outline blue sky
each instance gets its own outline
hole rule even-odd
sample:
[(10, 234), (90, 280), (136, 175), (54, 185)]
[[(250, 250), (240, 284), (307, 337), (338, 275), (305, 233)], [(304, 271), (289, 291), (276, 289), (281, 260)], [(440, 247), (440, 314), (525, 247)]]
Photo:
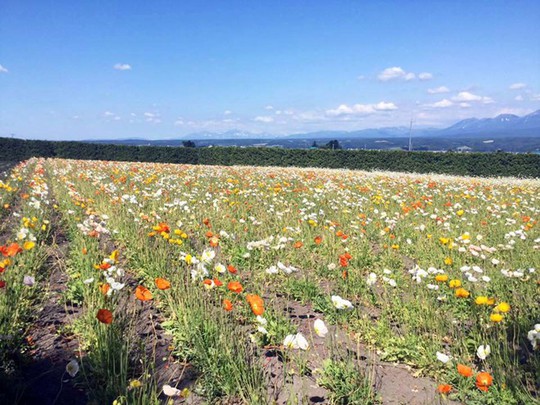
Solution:
[(521, 115), (540, 109), (540, 1), (314, 1), (53, 1), (0, 0), (0, 136), (48, 139), (77, 139), (125, 137), (170, 138), (196, 132), (238, 130), (284, 134), (323, 130), (352, 130), (373, 127), (407, 125), (412, 116), (417, 126), (445, 126), (465, 117), (490, 117), (506, 112)]

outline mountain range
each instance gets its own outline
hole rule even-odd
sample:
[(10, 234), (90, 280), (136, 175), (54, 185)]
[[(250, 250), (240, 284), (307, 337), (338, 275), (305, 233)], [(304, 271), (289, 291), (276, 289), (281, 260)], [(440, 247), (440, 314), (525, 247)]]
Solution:
[[(515, 130), (522, 134), (531, 130), (530, 134), (534, 136), (540, 136), (540, 110), (521, 117), (513, 114), (502, 114), (492, 118), (467, 118), (443, 129), (437, 128), (412, 128), (412, 135), (416, 137), (429, 136), (480, 136), (493, 135), (497, 137), (513, 135)], [(267, 133), (257, 134), (244, 131), (232, 130), (224, 132), (199, 132), (183, 136), (177, 139), (201, 140), (222, 139), (272, 139), (283, 138), (296, 139), (359, 138), (391, 138), (408, 136), (411, 128), (404, 126), (375, 128), (352, 131), (322, 131), (285, 135), (275, 135)]]
[(278, 135), (267, 133), (254, 133), (236, 130), (221, 132), (199, 132), (172, 139), (149, 140), (136, 138), (108, 140), (89, 140), (94, 143), (107, 143), (133, 145), (180, 146), (187, 140), (195, 141), (196, 146), (254, 146), (296, 148), (310, 148), (315, 141), (321, 146), (330, 140), (337, 139), (344, 148), (385, 149), (407, 149), (410, 131), (413, 139), (413, 149), (418, 150), (444, 150), (459, 149), (464, 146), (475, 151), (493, 151), (502, 150), (514, 152), (530, 152), (540, 150), (540, 109), (530, 114), (521, 117), (513, 114), (502, 114), (492, 118), (471, 118), (462, 120), (446, 128), (423, 128), (402, 126), (366, 129), (354, 131), (322, 131), (284, 135)]

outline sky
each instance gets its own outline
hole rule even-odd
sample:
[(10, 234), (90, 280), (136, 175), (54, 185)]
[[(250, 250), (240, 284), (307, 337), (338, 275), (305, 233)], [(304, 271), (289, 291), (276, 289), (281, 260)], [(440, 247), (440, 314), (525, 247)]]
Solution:
[(408, 126), (412, 118), (415, 126), (444, 127), (468, 117), (493, 117), (504, 112), (523, 115), (540, 109), (540, 1), (455, 0), (333, 1), (210, 1), (92, 1), (0, 0), (0, 136), (57, 140), (128, 138), (167, 139), (200, 132), (222, 132), (234, 129), (256, 133), (287, 134), (327, 130), (354, 130), (377, 127)]

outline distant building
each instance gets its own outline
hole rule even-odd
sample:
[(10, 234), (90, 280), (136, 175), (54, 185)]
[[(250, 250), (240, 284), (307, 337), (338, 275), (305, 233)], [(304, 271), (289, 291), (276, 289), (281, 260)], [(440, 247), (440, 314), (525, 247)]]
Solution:
[(456, 150), (458, 152), (464, 153), (471, 152), (472, 150), (472, 148), (467, 146), (459, 146), (461, 147), (457, 147)]

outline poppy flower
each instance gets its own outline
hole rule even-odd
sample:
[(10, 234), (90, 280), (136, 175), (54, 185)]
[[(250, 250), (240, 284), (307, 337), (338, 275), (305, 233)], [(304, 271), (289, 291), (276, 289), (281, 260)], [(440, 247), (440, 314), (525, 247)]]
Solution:
[(227, 268), (230, 273), (235, 274), (236, 274), (238, 270), (232, 265), (228, 265)]
[(299, 241), (298, 241), (294, 243), (294, 248), (298, 249), (303, 247), (303, 242)]
[(322, 242), (322, 238), (321, 236), (317, 236), (314, 238), (314, 242), (316, 245), (320, 245)]
[(444, 274), (438, 274), (435, 278), (436, 281), (439, 282), (444, 282), (448, 281), (448, 275)]
[(246, 299), (248, 302), (254, 315), (259, 316), (263, 314), (264, 312), (264, 302), (262, 298), (260, 296), (252, 294), (247, 294)]
[(468, 298), (470, 294), (466, 289), (462, 288), (459, 288), (455, 290), (455, 296), (459, 298)]
[(437, 389), (439, 393), (443, 394), (447, 394), (452, 390), (452, 386), (448, 384), (440, 384)]
[(219, 279), (215, 278), (213, 280), (214, 284), (216, 287), (220, 287), (223, 286), (223, 281), (222, 283)]
[(473, 376), (473, 372), (472, 368), (469, 367), (462, 364), (458, 364), (457, 367), (457, 369), (458, 373), (464, 377), (468, 377), (466, 378)]
[(214, 236), (209, 239), (209, 243), (211, 247), (217, 247), (219, 244), (219, 238), (215, 236)]
[(485, 372), (482, 372), (477, 375), (476, 380), (476, 387), (480, 390), (486, 392), (488, 391), (489, 386), (491, 386), (493, 382), (493, 378), (492, 377), (489, 373)]
[(99, 267), (100, 270), (108, 270), (111, 266), (111, 264), (106, 262), (104, 262), (100, 264)]
[(242, 284), (237, 281), (230, 281), (227, 286), (230, 291), (237, 293), (241, 293), (243, 290)]
[(231, 311), (233, 309), (233, 305), (231, 301), (227, 299), (224, 299), (223, 302), (223, 308), (227, 311)]
[(153, 297), (152, 293), (145, 287), (141, 285), (139, 285), (136, 289), (135, 294), (136, 298), (140, 300), (141, 301), (148, 301), (152, 299)]
[(85, 248), (82, 248), (82, 254), (85, 255), (87, 254), (87, 248), (83, 247)]
[(155, 284), (158, 289), (161, 290), (166, 290), (170, 288), (171, 286), (170, 282), (167, 280), (163, 278), (156, 278), (155, 280)]
[(450, 288), (458, 288), (462, 286), (461, 281), (457, 279), (452, 279), (454, 280), (450, 280), (449, 285)]
[(22, 252), (23, 250), (17, 243), (13, 243), (8, 246), (5, 247), (2, 252), (4, 256), (11, 257), (13, 257)]
[(498, 323), (502, 321), (504, 316), (498, 313), (492, 313), (490, 316), (490, 320), (495, 323)]
[(96, 316), (98, 320), (102, 323), (107, 324), (111, 324), (113, 320), (113, 316), (112, 312), (107, 309), (99, 309)]
[(0, 289), (3, 288), (5, 288), (6, 284), (7, 283), (3, 280), (0, 280)]
[(35, 242), (31, 241), (26, 241), (23, 246), (24, 250), (30, 250), (35, 247)]
[(110, 288), (110, 285), (107, 283), (100, 285), (100, 290), (103, 295), (107, 295), (108, 292)]

